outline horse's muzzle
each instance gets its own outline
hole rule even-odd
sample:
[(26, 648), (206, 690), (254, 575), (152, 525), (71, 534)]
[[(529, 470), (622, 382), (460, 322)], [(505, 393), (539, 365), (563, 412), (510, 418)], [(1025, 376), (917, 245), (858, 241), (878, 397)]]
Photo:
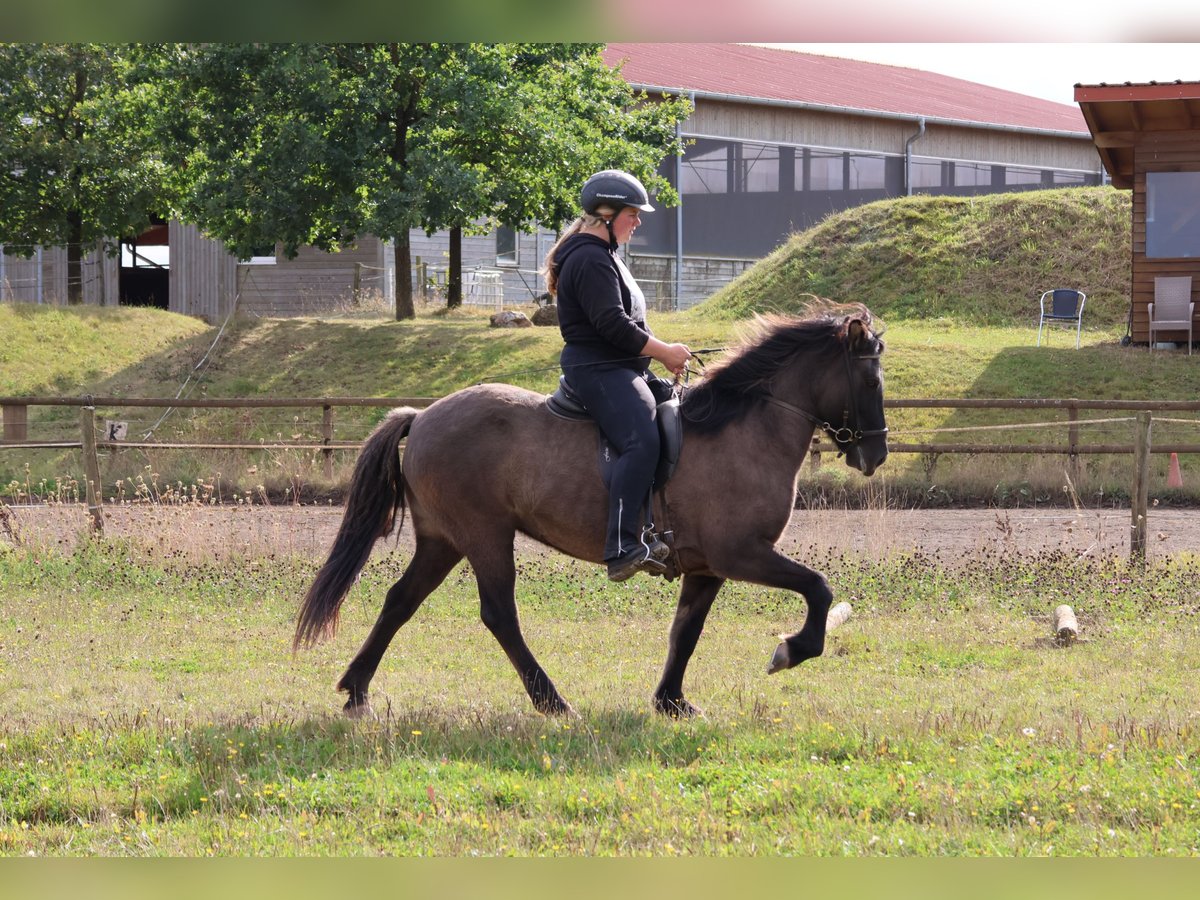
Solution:
[(849, 447), (846, 452), (846, 460), (848, 465), (859, 471), (865, 476), (871, 476), (884, 462), (888, 455), (887, 443), (884, 436), (866, 438)]

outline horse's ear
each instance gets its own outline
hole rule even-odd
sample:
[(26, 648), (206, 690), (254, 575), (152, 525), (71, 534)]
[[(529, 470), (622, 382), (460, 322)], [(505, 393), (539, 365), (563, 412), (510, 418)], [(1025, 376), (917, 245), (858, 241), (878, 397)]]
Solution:
[(862, 319), (852, 318), (847, 321), (847, 335), (848, 347), (853, 350), (861, 349), (862, 345), (869, 339), (870, 330)]

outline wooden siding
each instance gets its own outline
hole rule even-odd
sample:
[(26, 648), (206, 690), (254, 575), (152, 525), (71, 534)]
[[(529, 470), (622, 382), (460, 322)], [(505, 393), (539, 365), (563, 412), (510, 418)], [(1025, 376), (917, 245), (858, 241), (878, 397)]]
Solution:
[(363, 237), (353, 246), (336, 253), (329, 253), (309, 247), (303, 247), (295, 258), (289, 259), (278, 253), (274, 264), (240, 264), (236, 267), (240, 309), (265, 315), (307, 315), (352, 305), (356, 266), (361, 266), (361, 291), (376, 292), (394, 301), (394, 293), (388, 293), (394, 283), (390, 278), (394, 264), (385, 257), (392, 256), (390, 245), (375, 237)]
[[(916, 122), (787, 108), (698, 100), (692, 117), (682, 126), (686, 133), (716, 137), (795, 145), (851, 149), (903, 155), (907, 139), (917, 133)], [(924, 135), (911, 146), (915, 155), (1048, 168), (1057, 168), (1098, 172), (1101, 164), (1088, 134), (1075, 138), (988, 129), (929, 124)]]
[(170, 248), (169, 310), (198, 317), (212, 323), (222, 320), (232, 308), (236, 289), (236, 258), (225, 250), (222, 244), (203, 235), (196, 226), (171, 221), (168, 228)]
[[(1131, 289), (1133, 317), (1131, 334), (1135, 343), (1149, 343), (1148, 305), (1154, 299), (1154, 278), (1161, 276), (1177, 276), (1190, 275), (1192, 279), (1192, 298), (1200, 307), (1200, 258), (1178, 259), (1152, 259), (1146, 257), (1146, 173), (1154, 172), (1200, 171), (1200, 146), (1193, 136), (1158, 132), (1144, 135), (1135, 149), (1132, 207), (1132, 280)], [(1172, 332), (1160, 331), (1157, 336), (1165, 340), (1186, 340), (1186, 332)], [(1200, 335), (1200, 320), (1193, 319), (1193, 339)]]
[[(67, 248), (43, 248), (41, 255), (41, 279), (39, 284), (38, 255), (27, 259), (5, 253), (3, 261), (3, 276), (0, 280), (0, 299), (34, 303), (67, 304)], [(84, 256), (82, 261), (83, 303), (91, 305), (118, 305), (118, 291), (119, 259), (93, 251)]]

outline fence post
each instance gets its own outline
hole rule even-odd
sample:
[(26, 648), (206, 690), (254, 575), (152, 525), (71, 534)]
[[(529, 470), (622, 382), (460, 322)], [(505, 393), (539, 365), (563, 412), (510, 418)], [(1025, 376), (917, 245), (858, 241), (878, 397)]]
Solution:
[[(333, 435), (333, 407), (326, 403), (323, 407), (322, 436), (323, 443), (327, 445), (331, 443)], [(327, 480), (332, 480), (333, 474), (333, 449), (327, 446), (322, 452), (324, 459), (324, 475)]]
[(82, 406), (80, 412), (81, 441), (85, 474), (86, 489), (85, 494), (89, 512), (92, 518), (92, 528), (94, 532), (103, 534), (102, 491), (98, 462), (95, 432), (94, 406)]
[(1130, 551), (1131, 559), (1144, 560), (1146, 543), (1149, 470), (1149, 463), (1151, 444), (1151, 415), (1149, 411), (1138, 412), (1135, 430), (1135, 460), (1134, 481), (1131, 506), (1131, 536)]
[(362, 267), (362, 262), (355, 262), (354, 266), (352, 291), (353, 299), (354, 306), (360, 305), (361, 301)]
[(27, 440), (27, 405), (4, 405), (0, 410), (0, 418), (3, 424), (3, 440), (17, 442)]
[(1069, 425), (1068, 434), (1069, 456), (1069, 464), (1070, 476), (1076, 486), (1079, 482), (1079, 457), (1078, 453), (1079, 437), (1079, 410), (1075, 400), (1070, 400), (1068, 408), (1068, 417)]

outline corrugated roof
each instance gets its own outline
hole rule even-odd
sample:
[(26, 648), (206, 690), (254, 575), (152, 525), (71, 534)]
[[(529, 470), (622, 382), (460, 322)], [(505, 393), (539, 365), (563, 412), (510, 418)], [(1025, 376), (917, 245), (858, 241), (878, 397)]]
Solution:
[(727, 43), (614, 43), (608, 44), (603, 57), (610, 66), (625, 62), (621, 73), (632, 84), (827, 106), (974, 123), (998, 128), (1090, 134), (1079, 108), (917, 69), (779, 49)]

